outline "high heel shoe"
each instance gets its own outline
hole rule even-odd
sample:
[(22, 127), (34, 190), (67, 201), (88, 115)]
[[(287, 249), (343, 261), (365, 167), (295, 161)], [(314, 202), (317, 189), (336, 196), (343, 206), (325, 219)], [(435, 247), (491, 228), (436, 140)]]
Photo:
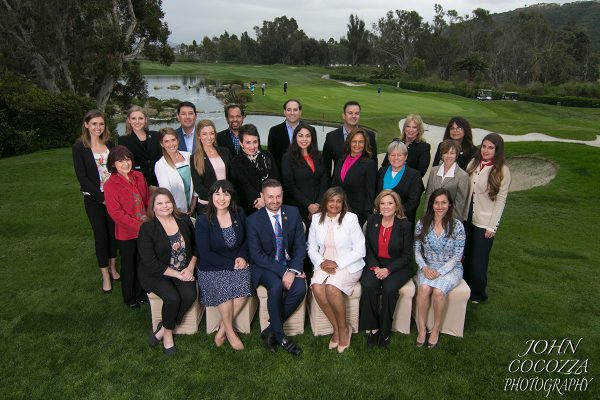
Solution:
[(158, 323), (156, 330), (151, 333), (148, 338), (148, 343), (151, 347), (155, 347), (156, 346), (161, 342), (161, 339), (157, 339), (156, 335), (162, 328), (162, 321)]
[(344, 346), (340, 345), (338, 345), (337, 349), (338, 353), (343, 353), (350, 345), (352, 333), (352, 328), (349, 324), (348, 329), (348, 344)]
[(328, 345), (328, 349), (331, 350), (332, 350), (338, 347), (339, 343), (332, 340), (334, 339), (332, 338), (329, 343)]

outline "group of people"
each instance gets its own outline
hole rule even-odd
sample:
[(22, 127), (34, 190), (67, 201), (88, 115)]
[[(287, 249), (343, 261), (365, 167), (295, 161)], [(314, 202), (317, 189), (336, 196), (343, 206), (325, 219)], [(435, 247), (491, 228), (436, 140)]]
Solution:
[[(96, 254), (102, 277), (102, 291), (109, 293), (115, 280), (120, 280), (124, 302), (133, 310), (148, 302), (147, 293), (153, 292), (163, 300), (162, 321), (148, 339), (151, 345), (163, 344), (164, 354), (176, 353), (172, 332), (198, 296), (203, 305), (217, 307), (222, 321), (213, 340), (218, 347), (226, 342), (239, 351), (245, 347), (233, 328), (233, 321), (259, 284), (268, 290), (269, 326), (260, 334), (268, 351), (283, 349), (295, 356), (303, 351), (284, 334), (283, 324), (304, 300), (308, 282), (317, 303), (334, 328), (329, 347), (343, 353), (350, 345), (352, 330), (346, 319), (345, 300), (361, 284), (359, 330), (367, 332), (367, 346), (389, 346), (392, 320), (400, 288), (411, 278), (413, 259), (417, 265), (418, 347), (436, 347), (447, 294), (464, 278), (470, 287), (472, 303), (486, 301), (488, 258), (507, 198), (510, 174), (504, 162), (504, 142), (499, 134), (487, 134), (479, 148), (475, 147), (469, 122), (459, 116), (451, 119), (436, 152), (426, 188), (422, 181), (430, 167), (430, 145), (423, 139), (424, 125), (420, 115), (407, 115), (399, 137), (388, 144), (385, 160), (378, 169), (376, 135), (360, 125), (361, 104), (349, 100), (342, 109), (343, 126), (328, 133), (321, 153), (318, 148), (315, 128), (301, 120), (302, 104), (292, 98), (283, 104), (284, 122), (269, 129), (267, 151), (262, 150), (257, 127), (244, 123), (244, 109), (235, 103), (224, 106), (228, 127), (219, 133), (211, 120), (196, 121), (196, 105), (183, 101), (177, 108), (178, 129), (164, 128), (158, 132), (148, 131), (148, 119), (143, 109), (134, 105), (127, 111), (126, 132), (113, 147), (103, 113), (94, 109), (84, 116), (81, 138), (73, 145), (73, 161), (84, 198), (84, 206), (94, 233)], [(434, 325), (427, 341), (426, 315), (432, 301), (434, 313)], [(425, 214), (418, 220), (416, 211), (425, 192)], [(121, 259), (120, 275), (115, 266), (118, 247)]]

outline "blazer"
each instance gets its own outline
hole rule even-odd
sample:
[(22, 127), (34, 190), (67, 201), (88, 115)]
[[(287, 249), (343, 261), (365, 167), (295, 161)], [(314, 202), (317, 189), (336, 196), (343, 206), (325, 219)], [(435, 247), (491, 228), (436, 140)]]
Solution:
[[(399, 194), (403, 205), (405, 213), (410, 223), (414, 224), (415, 220), (416, 212), (420, 202), (420, 197), (423, 191), (423, 184), (419, 172), (406, 165), (405, 171), (400, 181), (392, 190)], [(378, 172), (377, 189), (377, 193), (384, 189), (383, 188), (384, 177), (388, 167), (381, 167)]]
[(180, 127), (176, 129), (176, 131), (178, 138), (179, 143), (178, 146), (178, 150), (182, 151), (186, 151), (190, 153), (194, 152), (196, 148), (196, 133), (194, 130), (194, 136), (193, 140), (192, 149), (188, 149), (185, 141), (183, 129), (181, 125)]
[[(159, 283), (163, 280), (168, 279), (164, 274), (170, 264), (172, 252), (171, 244), (168, 236), (161, 223), (156, 218), (146, 222), (141, 225), (138, 239), (138, 253), (140, 261), (138, 265), (138, 276), (141, 284), (146, 292), (152, 292)], [(185, 252), (186, 256), (185, 265), (188, 266), (196, 251), (195, 248), (194, 227), (190, 217), (184, 214), (179, 218), (175, 218), (186, 247)]]
[(309, 205), (315, 203), (320, 203), (322, 197), (328, 186), (328, 176), (325, 171), (323, 159), (317, 160), (313, 160), (315, 168), (314, 173), (304, 159), (299, 165), (293, 160), (289, 152), (283, 155), (282, 162), (282, 180), (286, 201), (288, 204), (296, 206), (300, 209), (301, 215), (307, 215)]
[(109, 214), (115, 225), (115, 238), (118, 240), (129, 240), (137, 238), (141, 222), (142, 215), (137, 214), (137, 210), (134, 196), (134, 192), (140, 195), (142, 204), (144, 211), (148, 208), (149, 194), (148, 187), (143, 175), (139, 172), (131, 170), (129, 173), (130, 182), (116, 173), (112, 173), (104, 186), (106, 207)]
[(341, 170), (345, 158), (341, 158), (337, 163), (333, 174), (331, 186), (339, 186), (343, 188), (346, 194), (352, 212), (358, 215), (360, 219), (366, 220), (366, 216), (372, 213), (374, 206), (373, 202), (376, 196), (375, 190), (376, 190), (377, 169), (376, 162), (366, 157), (363, 157), (358, 161), (349, 169), (343, 182), (341, 179)]
[[(339, 269), (346, 269), (351, 273), (362, 270), (365, 265), (365, 239), (356, 214), (351, 212), (347, 212), (342, 219), (342, 223), (334, 227), (334, 239), (337, 257), (336, 263)], [(327, 232), (327, 223), (319, 224), (321, 213), (313, 214), (308, 239), (308, 254), (313, 265), (316, 269), (325, 260), (323, 256), (325, 249), (324, 243)]]
[(291, 143), (289, 138), (287, 129), (286, 120), (285, 120), (280, 124), (278, 124), (270, 128), (268, 138), (267, 150), (273, 155), (274, 159), (279, 171), (281, 174), (282, 168), (282, 157), (287, 151)]
[[(344, 156), (344, 144), (345, 142), (343, 132), (343, 127), (340, 127), (327, 133), (325, 142), (323, 148), (323, 156), (325, 165), (325, 169), (328, 175), (331, 174), (332, 168), (332, 163), (335, 170), (338, 160)], [(365, 129), (369, 138), (372, 149), (372, 158), (377, 165), (377, 145), (375, 135), (372, 131)]]
[[(157, 178), (158, 186), (169, 189), (175, 200), (176, 206), (181, 212), (188, 213), (194, 192), (194, 188), (192, 182), (189, 182), (190, 186), (186, 196), (184, 181), (177, 170), (169, 165), (164, 157), (162, 157), (155, 163), (155, 174)], [(187, 164), (190, 165), (190, 153), (186, 151), (180, 151)], [(189, 195), (190, 201), (188, 202), (187, 198)]]
[[(478, 150), (475, 146), (470, 150), (465, 151), (461, 145), (461, 151), (458, 155), (456, 161), (460, 168), (466, 171), (468, 165), (471, 160)], [(437, 166), (441, 164), (442, 160), (441, 161), (440, 143), (436, 151), (432, 166)]]
[(205, 271), (226, 270), (234, 270), (235, 259), (241, 257), (248, 261), (248, 251), (245, 228), (246, 226), (246, 216), (243, 209), (238, 209), (236, 213), (232, 213), (231, 217), (236, 239), (236, 243), (235, 247), (231, 248), (226, 244), (223, 236), (222, 230), (216, 217), (209, 220), (206, 214), (199, 215), (196, 221), (196, 232), (197, 254), (198, 258), (197, 269)]
[(234, 145), (230, 135), (230, 129), (226, 128), (225, 130), (218, 132), (217, 137), (217, 145), (223, 147), (227, 148), (230, 152), (231, 156), (234, 157), (243, 152), (240, 147), (239, 153), (237, 152)]
[[(72, 154), (74, 167), (76, 176), (80, 184), (80, 191), (89, 193), (90, 195), (97, 203), (102, 204), (105, 199), (104, 193), (100, 189), (100, 178), (92, 150), (89, 148), (84, 147), (82, 140), (78, 139), (72, 146)], [(109, 150), (113, 147), (113, 143), (109, 141), (105, 144)]]
[[(190, 158), (190, 166), (194, 189), (195, 192), (198, 196), (198, 198), (203, 200), (208, 201), (208, 197), (211, 186), (217, 181), (215, 171), (210, 161), (208, 156), (204, 153), (204, 175), (199, 175), (195, 167), (194, 160), (194, 154)], [(227, 148), (217, 146), (215, 148), (218, 154), (225, 164), (226, 170), (226, 178), (229, 179), (230, 172), (229, 169), (231, 161), (231, 154)]]
[(488, 178), (492, 168), (491, 166), (486, 166), (480, 171), (478, 167), (470, 176), (469, 194), (465, 206), (465, 215), (469, 216), (468, 211), (472, 200), (473, 204), (472, 225), (491, 231), (496, 232), (499, 226), (500, 221), (505, 206), (511, 179), (509, 168), (505, 164), (502, 169), (503, 173), (503, 179), (498, 193), (494, 202), (489, 198), (487, 186)]
[(147, 139), (144, 144), (138, 139), (137, 135), (133, 132), (129, 135), (119, 136), (118, 140), (118, 144), (126, 147), (130, 150), (134, 157), (133, 162), (133, 169), (142, 173), (149, 185), (158, 186), (154, 170), (155, 163), (159, 160), (162, 155), (162, 151), (158, 141), (158, 134), (154, 131), (146, 131), (147, 135)]
[[(262, 184), (263, 180), (258, 171), (252, 164), (244, 152), (233, 158), (230, 165), (231, 178), (238, 195), (238, 204), (242, 206), (248, 216), (256, 210), (253, 205), (254, 201), (260, 196), (262, 189)], [(265, 180), (271, 178), (278, 180), (280, 179), (273, 157), (269, 152), (263, 151), (270, 166), (268, 175)]]
[(448, 177), (442, 181), (442, 177), (438, 176), (437, 174), (440, 168), (443, 168), (443, 164), (439, 166), (434, 166), (431, 171), (428, 180), (425, 198), (425, 207), (426, 209), (430, 197), (434, 190), (444, 187), (449, 191), (454, 203), (453, 212), (453, 217), (461, 221), (465, 221), (467, 217), (465, 209), (466, 201), (469, 190), (469, 175), (457, 165), (454, 173), (454, 177)]
[[(406, 146), (408, 151), (406, 163), (408, 166), (420, 172), (421, 177), (425, 176), (426, 173), (429, 168), (431, 157), (431, 153), (430, 155), (431, 148), (430, 144), (424, 141), (416, 142), (414, 141), (410, 144)], [(390, 166), (389, 161), (387, 153), (382, 163), (382, 166)]]
[(365, 231), (366, 247), (366, 267), (369, 268), (375, 267), (388, 268), (391, 273), (406, 269), (410, 270), (413, 254), (413, 237), (412, 224), (405, 218), (402, 219), (395, 217), (389, 241), (387, 244), (390, 258), (379, 258), (378, 254), (379, 244), (379, 233), (382, 219), (382, 215), (378, 214), (372, 214), (368, 219)]
[(284, 275), (288, 268), (302, 272), (304, 260), (306, 253), (306, 244), (303, 225), (297, 207), (282, 205), (281, 210), (282, 215), (283, 245), (289, 259), (285, 265), (275, 260), (276, 250), (275, 234), (265, 206), (247, 218), (247, 236), (252, 278), (254, 287), (257, 286), (263, 271), (269, 271), (280, 277)]

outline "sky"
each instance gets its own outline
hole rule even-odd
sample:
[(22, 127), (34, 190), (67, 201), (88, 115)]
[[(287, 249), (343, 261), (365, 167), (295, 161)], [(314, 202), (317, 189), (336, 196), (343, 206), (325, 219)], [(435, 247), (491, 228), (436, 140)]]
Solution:
[[(453, 9), (460, 15), (470, 14), (475, 8), (483, 8), (493, 13), (503, 12), (539, 3), (543, 1), (507, 0), (439, 0), (435, 1), (423, 0), (305, 0), (288, 5), (286, 0), (248, 0), (238, 1), (216, 0), (211, 1), (169, 0), (162, 0), (165, 18), (171, 32), (169, 41), (174, 44), (191, 43), (193, 39), (200, 43), (204, 36), (219, 36), (225, 31), (240, 36), (242, 32), (247, 31), (251, 37), (255, 37), (253, 27), (262, 25), (263, 20), (270, 20), (284, 15), (290, 18), (295, 18), (299, 26), (309, 37), (327, 40), (331, 38), (338, 40), (346, 34), (348, 19), (351, 13), (357, 15), (364, 20), (368, 29), (390, 10), (402, 9), (417, 11), (425, 21), (432, 21), (434, 14), (434, 3), (440, 3), (445, 11)], [(551, 3), (565, 4), (573, 1), (557, 1)]]

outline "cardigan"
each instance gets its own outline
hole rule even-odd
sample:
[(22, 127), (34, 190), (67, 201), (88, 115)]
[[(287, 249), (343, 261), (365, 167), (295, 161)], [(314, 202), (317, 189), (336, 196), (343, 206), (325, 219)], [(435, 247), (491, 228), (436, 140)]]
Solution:
[[(465, 204), (464, 215), (468, 215), (468, 211), (472, 200), (473, 203), (472, 224), (476, 226), (493, 232), (497, 231), (503, 211), (505, 206), (511, 179), (509, 168), (505, 164), (502, 169), (503, 173), (503, 179), (498, 193), (494, 202), (489, 198), (487, 186), (488, 178), (493, 166), (486, 166), (480, 171), (479, 166), (470, 176), (469, 194)], [(474, 162), (473, 159), (470, 164)]]
[[(181, 212), (188, 213), (191, 204), (187, 201), (187, 196), (185, 192), (185, 186), (182, 178), (176, 168), (170, 167), (164, 156), (156, 162), (154, 169), (157, 179), (159, 187), (167, 188), (173, 195), (177, 207)], [(179, 151), (184, 158), (185, 163), (190, 166), (190, 160), (191, 154), (186, 151)], [(189, 182), (189, 192), (188, 194), (191, 202), (194, 192), (194, 188), (192, 182)]]
[(115, 238), (118, 240), (129, 240), (137, 238), (141, 222), (142, 215), (135, 215), (135, 206), (132, 185), (136, 188), (141, 197), (142, 204), (145, 210), (148, 207), (149, 195), (148, 187), (143, 175), (139, 172), (131, 170), (128, 175), (131, 181), (129, 182), (117, 173), (112, 173), (104, 185), (106, 207), (110, 216), (115, 223)]
[[(76, 176), (80, 184), (80, 191), (89, 193), (92, 198), (99, 204), (103, 203), (105, 199), (105, 195), (100, 189), (100, 178), (92, 150), (84, 146), (80, 137), (72, 146), (72, 150), (73, 162)], [(113, 143), (108, 140), (105, 144), (109, 150), (113, 147)]]
[(215, 215), (210, 221), (205, 214), (199, 215), (196, 221), (196, 232), (197, 254), (198, 258), (197, 269), (204, 271), (234, 270), (235, 259), (239, 257), (243, 258), (249, 262), (245, 229), (246, 225), (246, 216), (243, 209), (238, 209), (236, 213), (230, 213), (232, 221), (232, 225), (235, 232), (236, 242), (235, 247), (231, 248), (225, 243), (222, 230)]

